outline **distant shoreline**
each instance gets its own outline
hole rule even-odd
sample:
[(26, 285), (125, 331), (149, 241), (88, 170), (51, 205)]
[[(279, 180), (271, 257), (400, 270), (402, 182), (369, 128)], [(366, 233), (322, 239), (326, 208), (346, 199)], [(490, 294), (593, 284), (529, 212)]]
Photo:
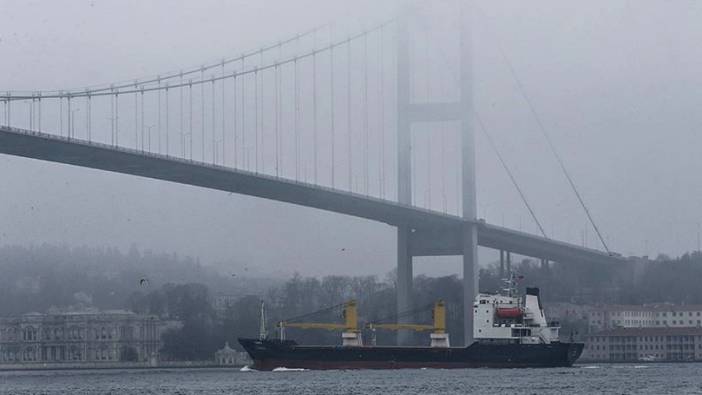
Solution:
[(201, 368), (238, 369), (246, 365), (221, 365), (208, 361), (181, 361), (177, 362), (162, 362), (156, 365), (148, 363), (88, 363), (77, 364), (57, 363), (25, 364), (0, 364), (0, 372), (35, 371), (66, 370), (98, 370), (121, 369), (151, 369), (155, 370), (160, 369)]

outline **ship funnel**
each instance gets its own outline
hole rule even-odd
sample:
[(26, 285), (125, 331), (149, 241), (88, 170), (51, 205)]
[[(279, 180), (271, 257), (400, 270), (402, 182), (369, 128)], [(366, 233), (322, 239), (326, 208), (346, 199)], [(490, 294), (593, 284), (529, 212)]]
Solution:
[(538, 303), (539, 310), (543, 309), (541, 300), (540, 295), (540, 289), (537, 287), (527, 287), (526, 290), (526, 295), (530, 295), (535, 297)]

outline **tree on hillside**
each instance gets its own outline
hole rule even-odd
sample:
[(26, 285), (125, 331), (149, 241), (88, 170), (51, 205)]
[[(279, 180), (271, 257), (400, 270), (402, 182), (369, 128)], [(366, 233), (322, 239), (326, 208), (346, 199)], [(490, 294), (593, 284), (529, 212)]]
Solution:
[(165, 295), (168, 314), (169, 318), (178, 320), (182, 322), (182, 328), (168, 331), (163, 335), (163, 347), (161, 352), (171, 358), (183, 360), (204, 360), (211, 359), (213, 354), (218, 348), (216, 328), (216, 315), (212, 307), (207, 287), (201, 284), (167, 284), (162, 288)]

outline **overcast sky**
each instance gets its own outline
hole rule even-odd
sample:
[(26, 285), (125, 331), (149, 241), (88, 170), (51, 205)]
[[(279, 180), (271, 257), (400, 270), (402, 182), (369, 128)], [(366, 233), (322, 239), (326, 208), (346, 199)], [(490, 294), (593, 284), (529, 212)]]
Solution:
[[(697, 234), (702, 216), (701, 140), (702, 104), (702, 3), (695, 1), (611, 1), (568, 2), (477, 1), (474, 16), (474, 103), (548, 232), (554, 238), (599, 248), (595, 236), (548, 148), (501, 53), (502, 48), (572, 174), (612, 250), (628, 255), (678, 254), (697, 248)], [(64, 243), (70, 245), (136, 247), (199, 257), (204, 263), (229, 262), (257, 267), (263, 273), (299, 271), (306, 274), (354, 273), (381, 274), (394, 268), (394, 230), (386, 225), (268, 201), (168, 183), (0, 155), (0, 244)], [(371, 0), (131, 1), (84, 0), (26, 1), (0, 0), (0, 91), (70, 88), (157, 74), (231, 56), (326, 22), (344, 20), (344, 25), (362, 27), (393, 13), (395, 2)], [(477, 133), (478, 214), (490, 222), (536, 233), (536, 229), (484, 137)], [(417, 272), (457, 273), (457, 261), (424, 259), (417, 264)]]

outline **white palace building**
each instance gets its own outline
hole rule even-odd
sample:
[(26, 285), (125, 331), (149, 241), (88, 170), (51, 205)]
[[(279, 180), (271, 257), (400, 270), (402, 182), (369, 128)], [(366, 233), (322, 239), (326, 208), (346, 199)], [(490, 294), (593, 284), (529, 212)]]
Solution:
[(141, 315), (121, 310), (99, 312), (95, 311), (83, 312), (39, 314), (31, 313), (9, 318), (0, 318), (0, 366), (55, 364), (92, 365), (121, 362), (157, 362), (160, 345), (160, 321), (156, 316)]

